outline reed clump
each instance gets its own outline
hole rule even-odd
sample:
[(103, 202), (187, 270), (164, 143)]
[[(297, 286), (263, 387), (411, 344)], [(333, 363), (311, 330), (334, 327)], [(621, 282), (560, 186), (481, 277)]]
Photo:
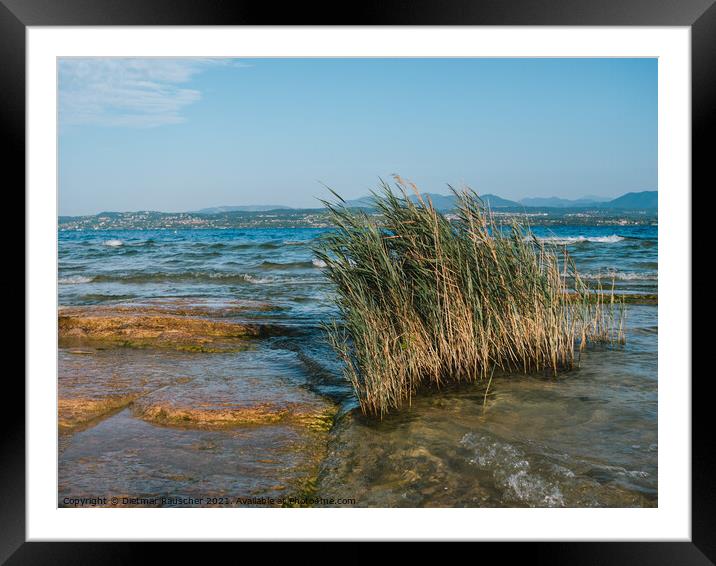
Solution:
[[(338, 203), (325, 202), (335, 229), (324, 236), (315, 251), (335, 289), (340, 318), (327, 326), (329, 340), (345, 364), (345, 374), (352, 384), (364, 414), (382, 415), (409, 402), (418, 389), (453, 382), (491, 379), (495, 372), (556, 372), (576, 366), (580, 349), (590, 342), (622, 342), (623, 303), (599, 289), (595, 291), (582, 281), (567, 254), (534, 238), (528, 230), (516, 223), (501, 227), (491, 212), (474, 192), (452, 190), (457, 199), (457, 212), (449, 218), (437, 211), (428, 198), (423, 198), (415, 186), (396, 177), (396, 193), (385, 182), (373, 196), (378, 215), (350, 209), (336, 193)], [(409, 198), (410, 189), (417, 196)]]

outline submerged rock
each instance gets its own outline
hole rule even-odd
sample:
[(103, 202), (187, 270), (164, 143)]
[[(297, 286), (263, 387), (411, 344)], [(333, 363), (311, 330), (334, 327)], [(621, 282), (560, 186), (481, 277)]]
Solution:
[(58, 426), (60, 430), (65, 431), (75, 430), (81, 427), (110, 414), (117, 410), (127, 406), (138, 397), (138, 394), (133, 394), (123, 395), (109, 395), (105, 397), (93, 398), (62, 398), (58, 399)]
[[(182, 305), (154, 301), (144, 304), (62, 308), (59, 313), (60, 339), (58, 421), (61, 432), (59, 446), (59, 506), (90, 505), (74, 499), (99, 496), (118, 497), (119, 503), (106, 506), (297, 506), (314, 494), (319, 465), (325, 455), (330, 430), (337, 407), (308, 388), (312, 378), (297, 353), (257, 338), (286, 331), (282, 328), (236, 322), (232, 313), (214, 311), (212, 305)], [(273, 497), (265, 504), (251, 498)], [(213, 352), (209, 355), (196, 355), (193, 351)]]
[(101, 343), (108, 345), (145, 348), (150, 347), (171, 348), (180, 350), (209, 352), (242, 349), (244, 339), (268, 336), (284, 333), (284, 329), (275, 326), (240, 323), (221, 319), (228, 312), (222, 308), (212, 309), (207, 306), (195, 306), (155, 301), (150, 303), (104, 306), (60, 307), (58, 314), (58, 327), (60, 343), (66, 345)]
[(133, 414), (142, 419), (159, 424), (205, 429), (218, 429), (249, 425), (259, 425), (279, 423), (293, 423), (316, 430), (329, 430), (336, 410), (335, 406), (300, 386), (273, 379), (263, 379), (248, 372), (231, 377), (212, 377), (200, 378), (185, 385), (179, 384), (163, 388), (137, 400), (133, 405)]
[[(59, 506), (200, 506), (299, 506), (315, 494), (317, 472), (326, 452), (335, 406), (304, 387), (305, 369), (294, 352), (273, 349), (261, 341), (253, 350), (201, 355), (166, 349), (147, 350), (116, 348), (86, 350), (79, 356), (68, 350), (60, 350), (60, 421), (74, 424), (72, 410), (81, 408), (85, 426), (76, 426), (60, 436), (59, 463)], [(92, 502), (102, 496), (107, 502)]]
[(312, 495), (318, 467), (325, 453), (327, 433), (314, 431), (290, 424), (282, 424), (215, 430), (191, 429), (157, 426), (131, 416), (131, 410), (118, 411), (90, 429), (80, 431), (66, 439), (66, 447), (60, 452), (58, 475), (58, 505), (62, 507), (83, 506), (118, 507), (239, 507), (250, 506), (269, 507), (294, 506)]
[(178, 375), (167, 366), (163, 367), (156, 363), (156, 359), (144, 359), (133, 356), (122, 350), (68, 350), (60, 349), (58, 359), (58, 428), (64, 432), (70, 432), (94, 423), (103, 418), (128, 405), (141, 396), (160, 387), (174, 383), (184, 382), (192, 378)]
[(236, 316), (249, 312), (261, 312), (277, 310), (276, 306), (263, 302), (248, 300), (215, 300), (199, 297), (170, 297), (139, 300), (120, 304), (95, 306), (90, 307), (96, 312), (138, 313), (198, 317), (221, 318)]
[[(560, 382), (517, 376), (506, 377), (492, 384), (496, 395), (484, 402), (484, 393), (475, 385), (443, 390), (440, 396), (415, 396), (410, 408), (379, 420), (366, 418), (356, 409), (337, 419), (319, 475), (317, 491), (325, 499), (356, 497), (349, 503), (326, 503), (325, 506), (390, 507), (649, 507), (657, 506), (657, 459), (648, 447), (657, 430), (636, 430), (623, 404), (602, 389), (603, 377), (600, 373), (597, 391), (584, 366), (580, 378)], [(596, 395), (607, 395), (616, 406), (609, 406)], [(613, 455), (613, 445), (621, 446), (618, 458)], [(579, 395), (589, 390), (592, 396)]]
[(60, 349), (59, 358), (59, 379), (58, 424), (62, 431), (74, 431), (130, 405), (134, 416), (155, 424), (200, 429), (221, 429), (251, 425), (290, 424), (325, 433), (332, 425), (335, 405), (302, 385), (303, 367), (293, 352), (258, 347), (238, 353), (232, 352), (203, 356), (170, 350), (143, 350), (119, 348), (84, 350), (77, 356), (77, 350)]

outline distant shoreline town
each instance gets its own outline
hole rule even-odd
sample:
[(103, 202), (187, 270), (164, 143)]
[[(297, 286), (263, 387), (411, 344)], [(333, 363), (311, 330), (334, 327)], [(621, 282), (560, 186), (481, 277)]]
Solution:
[[(147, 211), (125, 212), (102, 212), (94, 215), (58, 217), (58, 229), (63, 230), (141, 230), (164, 229), (218, 229), (276, 227), (286, 228), (311, 227), (322, 228), (331, 226), (325, 208), (302, 209), (268, 205), (262, 206), (247, 206), (227, 206), (204, 209), (194, 212), (167, 212)], [(599, 202), (582, 199), (572, 201), (554, 198), (543, 199), (539, 198), (525, 199), (521, 202), (509, 201), (493, 195), (483, 195), (482, 199), (498, 219), (507, 222), (514, 218), (528, 220), (531, 225), (648, 225), (657, 223), (657, 191), (644, 191), (637, 193), (629, 193), (612, 200)], [(448, 213), (454, 208), (454, 195), (423, 194), (430, 199), (437, 210)], [(368, 214), (378, 214), (373, 210), (371, 196), (345, 202), (347, 206), (365, 209)]]

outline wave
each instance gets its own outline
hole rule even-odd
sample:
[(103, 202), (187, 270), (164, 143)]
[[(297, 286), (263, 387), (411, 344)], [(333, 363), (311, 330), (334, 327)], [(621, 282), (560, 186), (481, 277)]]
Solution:
[(270, 283), (277, 280), (271, 277), (260, 277), (245, 273), (210, 272), (202, 271), (190, 272), (154, 272), (134, 273), (102, 274), (95, 276), (92, 280), (98, 283), (132, 283), (137, 284), (159, 282), (217, 282), (231, 284), (242, 284), (249, 283), (253, 284), (262, 283)]
[[(502, 492), (502, 498), (508, 501), (517, 501), (530, 506), (549, 507), (565, 507), (565, 501), (559, 481), (548, 476), (535, 465), (530, 456), (517, 446), (485, 434), (469, 432), (460, 439), (460, 445), (468, 451), (468, 463), (483, 471), (492, 475), (495, 486)], [(567, 477), (574, 472), (566, 468), (562, 468)]]
[(321, 268), (327, 265), (321, 260), (315, 258), (309, 261), (281, 262), (264, 261), (257, 267), (261, 269), (276, 269), (285, 270), (298, 269)]
[(658, 280), (658, 271), (652, 271), (630, 272), (625, 272), (613, 270), (607, 270), (605, 271), (580, 273), (580, 277), (585, 280), (613, 280), (611, 279), (626, 281), (639, 281), (637, 280), (653, 281)]
[(626, 238), (615, 234), (608, 236), (597, 236), (589, 237), (585, 236), (563, 237), (538, 237), (537, 239), (542, 242), (547, 243), (563, 245), (586, 243), (616, 243), (624, 240)]
[(193, 243), (192, 247), (205, 249), (226, 250), (266, 249), (279, 249), (287, 245), (295, 245), (293, 244), (272, 241), (268, 241), (266, 242), (213, 242), (215, 243), (197, 242)]
[(58, 283), (62, 285), (77, 284), (90, 283), (95, 279), (92, 277), (76, 275), (75, 276), (71, 276), (58, 279)]
[(246, 274), (243, 276), (245, 281), (256, 284), (260, 284), (271, 283), (275, 281), (275, 279), (273, 278), (266, 278), (256, 277), (249, 274)]
[(111, 247), (118, 247), (123, 245), (123, 241), (118, 239), (111, 239), (103, 242), (103, 245)]

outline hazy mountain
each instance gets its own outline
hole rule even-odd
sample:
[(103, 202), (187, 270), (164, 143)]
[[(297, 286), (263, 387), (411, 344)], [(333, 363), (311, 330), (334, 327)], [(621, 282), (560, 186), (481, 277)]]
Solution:
[(575, 200), (578, 202), (584, 201), (602, 203), (600, 202), (605, 202), (609, 201), (613, 199), (612, 197), (607, 197), (596, 195), (586, 195), (581, 198)]
[[(455, 206), (455, 195), (444, 195), (433, 193), (425, 193), (421, 195), (425, 201), (429, 198), (436, 210), (452, 210)], [(417, 196), (411, 194), (410, 198), (413, 202), (417, 201)]]
[[(449, 210), (454, 208), (455, 199), (454, 195), (443, 195), (435, 193), (421, 193), (422, 199), (430, 199), (437, 210)], [(349, 207), (362, 208), (373, 208), (374, 204), (373, 197), (374, 196), (370, 195), (346, 201), (345, 205)], [(410, 194), (408, 198), (414, 203), (418, 200), (416, 195)]]
[(501, 208), (522, 208), (522, 206), (517, 202), (502, 198), (496, 195), (490, 194), (481, 195), (481, 199), (492, 209)]
[(658, 208), (658, 191), (642, 191), (640, 192), (632, 192), (628, 193), (601, 205), (600, 207), (613, 209), (634, 210), (649, 210)]
[[(373, 196), (366, 196), (355, 199), (345, 200), (345, 206), (349, 207), (360, 208), (373, 208)], [(330, 203), (333, 201), (329, 199)]]
[[(481, 195), (484, 202), (493, 210), (507, 209), (520, 210), (527, 208), (584, 208), (607, 209), (636, 210), (649, 210), (657, 208), (657, 191), (644, 191), (642, 192), (631, 192), (614, 199), (596, 196), (587, 196), (577, 199), (566, 199), (558, 197), (535, 197), (523, 198), (519, 202), (506, 199), (494, 194)], [(279, 205), (249, 205), (245, 206), (220, 206), (202, 209), (195, 212), (201, 214), (219, 214), (233, 212), (262, 212), (274, 210), (294, 210), (290, 207)], [(437, 210), (443, 211), (454, 210), (456, 198), (453, 194), (446, 195), (434, 193), (422, 193), (423, 199), (430, 199)], [(373, 196), (365, 196), (359, 198), (345, 201), (346, 206), (357, 208), (374, 208)], [(417, 202), (417, 195), (412, 194), (408, 197), (412, 202)], [(116, 213), (102, 213), (107, 216)]]
[(218, 214), (228, 212), (261, 212), (273, 210), (290, 209), (291, 207), (279, 205), (246, 205), (244, 206), (220, 206), (207, 208), (196, 211), (196, 213), (205, 214)]
[(519, 201), (522, 205), (530, 207), (563, 208), (572, 208), (593, 206), (612, 200), (604, 197), (588, 196), (577, 199), (568, 199), (557, 197), (536, 197), (524, 198)]
[[(456, 197), (453, 195), (443, 195), (435, 193), (421, 193), (423, 199), (430, 199), (436, 210), (451, 210), (455, 208)], [(493, 209), (502, 208), (523, 208), (519, 203), (502, 198), (496, 195), (489, 194), (480, 196), (484, 202)], [(373, 208), (373, 196), (367, 196), (356, 199), (346, 201), (346, 206), (360, 208)], [(414, 202), (418, 201), (416, 195), (409, 195), (409, 199)]]

